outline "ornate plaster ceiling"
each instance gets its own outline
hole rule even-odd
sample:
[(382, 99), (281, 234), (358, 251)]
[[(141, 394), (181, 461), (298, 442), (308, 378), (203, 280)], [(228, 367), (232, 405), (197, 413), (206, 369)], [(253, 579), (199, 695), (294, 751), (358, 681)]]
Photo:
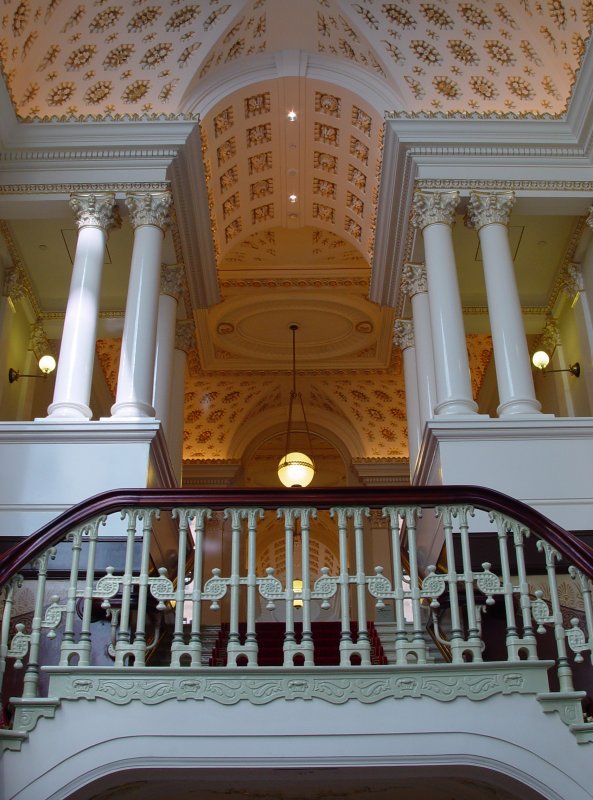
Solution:
[[(285, 371), (250, 374), (230, 371), (223, 374), (204, 373), (200, 368), (195, 353), (190, 356), (189, 373), (185, 395), (184, 462), (189, 463), (199, 461), (240, 460), (248, 443), (271, 427), (285, 429), (292, 376)], [(385, 370), (299, 372), (297, 380), (305, 404), (308, 421), (313, 429), (325, 426), (333, 430), (348, 447), (353, 459), (406, 459), (408, 455), (404, 380), (399, 351), (394, 351), (392, 363)], [(474, 397), (478, 395), (492, 352), (490, 336), (470, 334), (467, 338)], [(120, 340), (99, 340), (98, 356), (111, 392), (115, 394), (119, 360)], [(267, 480), (260, 478), (261, 485), (274, 485), (273, 475), (276, 465), (264, 447), (259, 457), (266, 462), (264, 470), (258, 468), (258, 475), (267, 473)], [(283, 452), (281, 441), (277, 453)], [(339, 470), (335, 457), (332, 464)], [(338, 473), (338, 483), (344, 478)]]
[(560, 114), (565, 110), (593, 20), (593, 0), (537, 0), (452, 2), (352, 2), (348, 0), (301, 0), (297, 3), (274, 0), (204, 0), (198, 3), (186, 0), (82, 3), (74, 0), (4, 0), (1, 17), (0, 58), (18, 116), (22, 119), (175, 115), (184, 112), (196, 81), (204, 81), (231, 64), (239, 70), (251, 60), (289, 48), (348, 63), (380, 77), (393, 91), (392, 111)]

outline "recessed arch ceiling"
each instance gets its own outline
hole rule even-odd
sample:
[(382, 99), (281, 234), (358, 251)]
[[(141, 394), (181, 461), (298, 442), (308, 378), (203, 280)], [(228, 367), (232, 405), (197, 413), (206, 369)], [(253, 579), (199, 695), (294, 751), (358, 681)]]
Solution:
[[(203, 153), (213, 222), (215, 247), (221, 258), (254, 231), (279, 226), (294, 229), (311, 226), (333, 232), (351, 244), (368, 260), (372, 254), (381, 159), (383, 123), (381, 115), (354, 93), (303, 78), (287, 77), (248, 87), (232, 94), (215, 106), (202, 122)], [(296, 116), (292, 122), (287, 115), (292, 112)]]

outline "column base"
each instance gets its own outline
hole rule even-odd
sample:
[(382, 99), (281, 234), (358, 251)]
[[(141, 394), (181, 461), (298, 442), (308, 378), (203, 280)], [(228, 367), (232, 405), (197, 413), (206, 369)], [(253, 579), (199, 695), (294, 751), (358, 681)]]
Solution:
[[(503, 418), (512, 417), (518, 415), (530, 415), (537, 418), (541, 415), (541, 404), (535, 398), (515, 398), (500, 404), (497, 409), (497, 413), (498, 417)], [(553, 417), (553, 415), (545, 415), (549, 417)]]
[(463, 398), (453, 398), (436, 404), (434, 411), (435, 416), (453, 416), (468, 415), (472, 416), (477, 415), (478, 407), (474, 400)]
[(152, 405), (139, 401), (127, 401), (116, 403), (111, 408), (111, 417), (105, 419), (112, 421), (120, 421), (127, 422), (147, 419), (151, 421), (156, 417), (156, 411)]
[(44, 418), (36, 418), (35, 422), (51, 422), (62, 423), (66, 421), (89, 421), (92, 417), (92, 412), (90, 408), (84, 404), (70, 401), (68, 402), (58, 402), (50, 404), (48, 408), (48, 416)]

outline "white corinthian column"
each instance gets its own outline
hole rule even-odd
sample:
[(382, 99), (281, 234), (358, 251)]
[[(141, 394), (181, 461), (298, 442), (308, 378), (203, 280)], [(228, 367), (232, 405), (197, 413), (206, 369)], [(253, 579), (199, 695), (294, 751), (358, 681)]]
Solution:
[(426, 270), (423, 264), (409, 263), (404, 265), (401, 285), (401, 290), (411, 298), (414, 332), (417, 377), (420, 419), (421, 429), (433, 415), (436, 402), (436, 385), (428, 292)]
[(413, 224), (422, 230), (424, 244), (434, 356), (437, 400), (435, 415), (474, 415), (478, 406), (473, 402), (466, 343), (453, 247), (451, 227), (459, 197), (458, 191), (434, 192), (415, 191)]
[(127, 195), (126, 201), (134, 231), (134, 241), (116, 396), (116, 401), (111, 410), (113, 420), (128, 421), (132, 418), (151, 418), (156, 415), (152, 405), (161, 256), (163, 238), (168, 225), (171, 196), (169, 191), (158, 192), (132, 193)]
[(515, 201), (514, 193), (509, 191), (496, 193), (471, 192), (468, 208), (470, 221), (478, 231), (483, 259), (487, 298), (500, 404), (497, 409), (499, 417), (507, 417), (519, 414), (538, 414), (541, 407), (536, 398), (530, 361), (509, 242), (507, 225), (511, 209)]
[(93, 416), (89, 406), (95, 350), (101, 279), (108, 230), (115, 225), (119, 225), (114, 193), (97, 194), (76, 194), (71, 196), (70, 205), (76, 215), (76, 220), (79, 231), (56, 375), (53, 401), (48, 408), (47, 421), (88, 420)]
[(403, 350), (404, 375), (406, 399), (406, 410), (408, 434), (410, 477), (413, 476), (419, 452), (422, 434), (420, 425), (418, 391), (413, 323), (409, 320), (397, 319), (394, 323), (394, 332), (393, 341), (394, 345)]

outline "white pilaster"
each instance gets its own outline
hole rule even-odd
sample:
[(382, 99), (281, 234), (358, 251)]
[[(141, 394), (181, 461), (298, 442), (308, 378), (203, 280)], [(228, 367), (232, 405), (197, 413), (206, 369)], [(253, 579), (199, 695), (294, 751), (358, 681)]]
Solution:
[(180, 267), (162, 266), (161, 273), (161, 292), (158, 303), (158, 312), (153, 394), (152, 400), (156, 415), (160, 419), (164, 429), (167, 443), (169, 443), (170, 412), (173, 369), (173, 358), (178, 300), (182, 289)]
[(195, 349), (195, 330), (193, 320), (177, 321), (175, 336), (175, 347), (173, 353), (173, 369), (171, 385), (170, 410), (168, 437), (171, 462), (179, 484), (181, 486), (182, 480), (183, 447), (184, 441), (184, 428), (185, 382), (187, 366), (187, 354), (190, 350)]
[(538, 414), (541, 406), (536, 398), (521, 309), (509, 243), (507, 225), (510, 212), (515, 200), (514, 192), (485, 193), (471, 192), (468, 209), (471, 222), (478, 231), (482, 254), (500, 404), (497, 409), (499, 417), (506, 417), (518, 414)]
[(407, 418), (410, 478), (413, 476), (419, 452), (422, 435), (419, 412), (418, 383), (416, 369), (416, 360), (413, 323), (409, 320), (397, 319), (394, 323), (394, 334), (393, 341), (394, 345), (403, 351), (404, 374), (406, 397), (406, 414)]
[(108, 231), (114, 224), (120, 224), (116, 214), (114, 193), (72, 195), (70, 205), (76, 215), (76, 220), (79, 231), (56, 375), (53, 401), (48, 408), (47, 421), (88, 420), (93, 416), (89, 405), (94, 358), (102, 270)]
[(473, 402), (466, 343), (453, 247), (451, 227), (459, 197), (458, 191), (434, 192), (415, 191), (414, 200), (414, 225), (422, 230), (424, 243), (434, 357), (437, 401), (434, 411), (436, 415), (474, 415), (478, 406)]
[[(570, 301), (575, 318), (579, 341), (581, 376), (584, 379), (590, 408), (593, 409), (593, 321), (591, 313), (590, 295), (586, 290), (581, 265), (573, 262), (567, 265), (563, 272), (562, 279), (562, 286)], [(593, 208), (587, 219), (587, 224), (593, 229)], [(588, 247), (593, 248), (593, 244)]]
[(152, 405), (161, 255), (164, 233), (168, 224), (171, 193), (166, 192), (128, 193), (126, 200), (134, 230), (134, 243), (126, 309), (116, 400), (111, 410), (113, 420), (122, 420), (152, 418), (156, 414)]
[(436, 396), (436, 384), (433, 347), (432, 340), (427, 278), (425, 265), (409, 263), (404, 266), (401, 287), (402, 291), (411, 298), (414, 332), (420, 423), (422, 428), (426, 421), (432, 418), (437, 401)]

